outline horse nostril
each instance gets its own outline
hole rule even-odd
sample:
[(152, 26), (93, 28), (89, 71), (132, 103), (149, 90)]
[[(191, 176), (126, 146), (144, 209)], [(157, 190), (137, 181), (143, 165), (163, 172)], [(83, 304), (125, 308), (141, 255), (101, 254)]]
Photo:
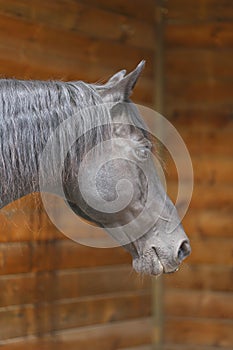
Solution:
[(191, 248), (189, 242), (186, 240), (182, 242), (178, 251), (178, 258), (179, 262), (183, 261), (191, 252)]

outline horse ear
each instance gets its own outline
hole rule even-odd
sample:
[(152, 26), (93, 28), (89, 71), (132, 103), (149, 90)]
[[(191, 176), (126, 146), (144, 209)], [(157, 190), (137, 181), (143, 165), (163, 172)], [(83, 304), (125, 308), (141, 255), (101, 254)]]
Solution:
[(126, 73), (126, 72), (125, 68), (124, 70), (122, 70), (118, 72), (111, 77), (106, 84), (112, 84), (116, 83), (121, 80), (122, 80)]
[(132, 72), (125, 76), (123, 74), (124, 71), (119, 72), (114, 75), (110, 80), (112, 80), (112, 83), (110, 84), (107, 83), (102, 89), (100, 88), (99, 92), (104, 102), (113, 102), (128, 101), (131, 94), (142, 71), (145, 64), (145, 61), (141, 61), (136, 68)]

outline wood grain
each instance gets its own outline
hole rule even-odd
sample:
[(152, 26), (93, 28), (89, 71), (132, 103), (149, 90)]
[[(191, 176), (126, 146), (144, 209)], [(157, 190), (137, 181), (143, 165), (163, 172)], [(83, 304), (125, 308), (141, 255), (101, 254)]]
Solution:
[[(164, 277), (165, 286), (169, 289), (174, 288), (182, 290), (192, 290), (211, 291), (228, 292), (233, 293), (233, 286), (232, 282), (233, 274), (233, 269), (231, 265), (209, 264), (204, 263), (198, 264), (192, 264), (184, 262), (179, 271), (173, 275), (165, 276)], [(218, 281), (218, 283), (215, 282)]]
[(186, 108), (167, 106), (166, 111), (167, 117), (178, 130), (184, 128), (190, 128), (191, 130), (203, 132), (210, 131), (225, 131), (233, 128), (233, 124), (232, 120), (233, 114), (229, 104), (229, 106), (220, 106), (217, 108), (209, 108), (209, 109), (198, 107), (193, 109), (192, 106)]
[[(79, 60), (85, 63), (93, 63), (97, 62), (101, 65), (116, 67), (121, 63), (120, 69), (123, 68), (122, 64), (116, 56), (122, 55), (123, 51), (125, 56), (124, 68), (128, 69), (132, 69), (132, 62), (138, 62), (143, 58), (151, 62), (151, 56), (154, 52), (150, 49), (145, 49), (145, 51), (140, 48), (134, 47), (130, 48), (127, 44), (102, 38), (102, 39), (84, 35), (82, 32), (78, 33), (73, 31), (64, 31), (60, 28), (56, 27), (48, 28), (44, 25), (5, 16), (0, 14), (0, 34), (2, 54), (2, 58), (7, 57), (8, 50), (10, 50), (8, 56), (9, 58), (14, 49), (21, 61), (24, 57), (32, 58), (33, 53), (41, 58), (41, 64), (46, 66), (44, 63), (48, 60), (50, 55), (58, 55), (57, 59), (53, 59), (55, 64), (59, 59), (64, 58), (68, 60)], [(152, 66), (150, 62), (150, 68), (152, 71)]]
[(232, 266), (232, 255), (233, 239), (232, 237), (228, 239), (224, 238), (211, 238), (207, 237), (201, 239), (195, 238), (191, 238), (192, 254), (189, 258), (189, 263), (198, 264), (212, 264), (217, 265)]
[(209, 80), (205, 79), (195, 79), (191, 80), (187, 78), (180, 79), (180, 80), (171, 79), (167, 87), (167, 92), (166, 103), (170, 104), (174, 108), (178, 106), (185, 108), (194, 108), (192, 109), (203, 107), (205, 106), (207, 109), (212, 107), (217, 108), (225, 108), (225, 106), (232, 106), (231, 101), (231, 97), (233, 89), (233, 80), (219, 80), (215, 77)]
[[(130, 46), (155, 50), (154, 39), (154, 30), (150, 23), (121, 14), (97, 7), (90, 6), (85, 2), (77, 2), (68, 0), (59, 2), (55, 1), (48, 2), (44, 1), (41, 7), (41, 1), (36, 0), (32, 3), (29, 1), (18, 2), (14, 1), (7, 3), (1, 0), (0, 3), (0, 14), (13, 18), (27, 21), (39, 26), (44, 25), (48, 28), (58, 28), (68, 34), (74, 32), (81, 33), (88, 37), (104, 39), (123, 43)], [(63, 15), (63, 21), (60, 20)], [(106, 32), (106, 26), (108, 29)]]
[[(184, 345), (178, 344), (179, 345), (171, 344), (166, 344), (164, 349), (167, 350), (201, 350), (218, 350), (220, 349), (219, 346), (204, 346), (198, 345), (198, 348), (197, 345), (192, 345), (188, 344)], [(223, 350), (231, 350), (231, 347), (226, 347), (224, 346)]]
[(217, 208), (212, 210), (189, 210), (187, 215), (182, 222), (186, 231), (190, 237), (195, 237), (197, 238), (204, 237), (223, 238), (221, 239), (228, 238), (232, 238), (232, 228), (231, 230), (233, 220), (232, 217), (232, 210), (222, 210), (220, 212), (218, 208)]
[[(233, 131), (232, 96), (233, 90), (232, 49), (233, 7), (229, 0), (219, 2), (214, 0), (187, 1), (179, 0), (166, 2), (164, 12), (166, 17), (165, 40), (165, 70), (166, 74), (165, 99), (165, 113), (184, 139), (192, 159), (194, 174), (194, 190), (190, 208), (183, 221), (184, 228), (191, 240), (192, 254), (182, 266), (178, 273), (164, 277), (166, 318), (165, 323), (165, 350), (203, 350), (230, 349), (233, 343), (232, 332), (232, 312), (231, 308), (233, 287), (232, 252), (232, 169), (232, 143)], [(168, 155), (167, 159), (168, 177), (168, 187), (174, 200), (177, 192), (177, 173), (173, 162)], [(185, 164), (183, 164), (184, 185), (187, 178), (185, 174)]]
[(93, 344), (95, 344), (95, 350), (109, 350), (111, 345), (112, 350), (117, 348), (120, 349), (131, 346), (139, 346), (143, 344), (148, 344), (151, 340), (152, 320), (149, 318), (143, 318), (141, 319), (114, 323), (101, 326), (84, 327), (77, 329), (68, 330), (68, 331), (55, 332), (51, 334), (44, 334), (43, 336), (37, 337), (20, 338), (9, 342), (1, 342), (2, 349), (7, 350), (46, 350), (57, 349), (62, 350), (67, 347), (71, 350), (77, 350), (77, 348), (89, 350), (93, 350)]
[(165, 337), (169, 343), (180, 344), (180, 343), (185, 344), (194, 345), (194, 344), (198, 347), (199, 345), (218, 346), (223, 348), (231, 346), (233, 338), (232, 330), (233, 322), (226, 320), (217, 320), (193, 318), (187, 318), (183, 317), (177, 318), (173, 318), (169, 317), (165, 323)]
[(209, 291), (195, 291), (184, 291), (177, 289), (170, 289), (165, 292), (165, 311), (167, 316), (178, 317), (182, 314), (183, 317), (198, 318), (222, 319), (231, 320), (233, 311), (233, 297), (231, 293), (220, 293)]
[[(194, 171), (195, 185), (197, 186), (205, 184), (207, 187), (212, 185), (213, 186), (218, 186), (222, 185), (224, 186), (231, 185), (232, 181), (232, 174), (233, 166), (231, 161), (231, 157), (226, 155), (205, 155), (200, 154), (198, 155), (193, 155), (191, 159)], [(177, 171), (169, 159), (166, 161), (167, 177), (169, 181), (177, 181)], [(185, 181), (189, 178), (187, 173), (185, 177), (185, 172), (183, 172), (182, 175)], [(182, 165), (182, 159), (181, 162)]]
[(50, 271), (32, 272), (20, 274), (15, 274), (5, 275), (0, 277), (0, 307), (24, 304), (34, 304), (54, 302), (61, 300), (65, 300), (89, 297), (94, 299), (96, 296), (117, 294), (144, 292), (150, 292), (151, 288), (151, 277), (141, 279), (135, 272), (134, 274), (130, 265), (121, 265), (119, 266), (111, 266), (88, 268), (83, 268)]
[(110, 11), (123, 14), (129, 16), (129, 17), (133, 17), (153, 23), (155, 19), (155, 2), (152, 0), (146, 0), (143, 7), (142, 5), (141, 7), (141, 0), (130, 0), (126, 1), (122, 0), (112, 0), (111, 3), (109, 1), (105, 0), (88, 0), (84, 2), (86, 2), (91, 5), (95, 7), (98, 7), (110, 10)]
[[(213, 209), (217, 209), (220, 207), (224, 210), (228, 210), (228, 211), (232, 210), (233, 202), (233, 193), (231, 184), (229, 184), (218, 186), (215, 184), (196, 184), (193, 191), (192, 196), (191, 202), (190, 204), (192, 209), (203, 209), (208, 208), (208, 210)], [(176, 199), (177, 183), (175, 182), (170, 182), (168, 185), (168, 192), (172, 199)], [(181, 201), (186, 199), (186, 191), (188, 191), (190, 187), (189, 183), (184, 182), (182, 187), (183, 191), (183, 195), (181, 192)]]
[[(193, 1), (178, 0), (166, 2), (162, 12), (166, 20), (164, 45), (165, 51), (165, 107), (166, 115), (183, 137), (191, 154), (195, 176), (195, 185), (191, 207), (183, 223), (192, 243), (192, 254), (182, 265), (177, 273), (164, 277), (165, 291), (165, 350), (231, 350), (233, 342), (231, 313), (233, 288), (232, 251), (232, 148), (233, 127), (232, 118), (233, 72), (232, 68), (233, 52), (233, 8), (230, 0), (207, 0)], [(79, 349), (96, 350), (150, 349), (151, 336), (155, 331), (152, 327), (150, 294), (151, 280), (132, 274), (131, 257), (121, 248), (106, 250), (87, 248), (67, 240), (52, 224), (43, 210), (40, 202), (29, 197), (4, 208), (0, 214), (1, 230), (0, 241), (0, 349), (13, 350), (75, 350)], [(105, 81), (115, 72), (123, 68), (130, 70), (144, 57), (148, 63), (133, 96), (135, 101), (152, 105), (154, 98), (154, 61), (156, 57), (156, 2), (152, 0), (111, 0), (62, 0), (56, 1), (0, 0), (0, 73), (2, 77), (96, 81)], [(176, 171), (167, 161), (169, 185), (173, 196), (176, 191)]]
[(140, 317), (149, 317), (151, 314), (151, 298), (148, 292), (135, 292), (131, 293), (117, 294), (111, 296), (87, 297), (75, 299), (67, 299), (46, 303), (30, 304), (0, 308), (0, 340), (16, 337), (21, 337), (36, 334), (47, 333), (53, 331), (57, 331), (72, 328), (94, 325), (99, 325), (133, 319)]
[[(179, 22), (178, 24), (172, 24), (167, 25), (165, 35), (165, 39), (168, 46), (172, 48), (176, 48), (209, 49), (213, 49), (232, 48), (233, 38), (233, 31), (232, 33), (233, 23), (231, 22), (206, 22), (197, 24), (189, 23), (182, 24), (184, 23)], [(192, 40), (189, 39), (192, 38)]]
[(120, 265), (129, 263), (131, 259), (128, 253), (123, 248), (101, 249), (92, 248), (80, 245), (69, 240), (59, 241), (58, 241), (17, 243), (6, 243), (0, 244), (0, 275), (31, 272), (48, 271), (60, 269), (66, 269), (98, 266), (113, 265), (117, 264)]
[(219, 50), (211, 49), (205, 49), (197, 50), (192, 48), (186, 49), (179, 49), (175, 48), (169, 50), (169, 54), (165, 55), (165, 61), (167, 72), (169, 79), (183, 79), (187, 77), (194, 79), (201, 78), (205, 78), (206, 80), (217, 79), (223, 79), (232, 80), (233, 76), (232, 63), (233, 57), (233, 53), (232, 48)]
[(192, 1), (192, 4), (191, 4), (184, 0), (177, 0), (175, 1), (168, 2), (167, 7), (168, 10), (166, 16), (168, 22), (172, 21), (182, 22), (186, 22), (191, 23), (189, 22), (218, 21), (220, 22), (225, 21), (231, 21), (233, 17), (233, 11), (232, 4), (231, 0), (224, 0), (220, 2), (216, 0), (206, 0)]

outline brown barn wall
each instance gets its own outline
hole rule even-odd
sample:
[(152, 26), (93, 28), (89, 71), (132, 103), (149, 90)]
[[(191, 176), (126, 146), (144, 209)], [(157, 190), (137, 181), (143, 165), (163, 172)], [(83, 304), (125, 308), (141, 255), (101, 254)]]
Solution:
[[(151, 286), (149, 278), (143, 282), (132, 272), (130, 256), (122, 248), (110, 249), (96, 249), (82, 246), (67, 239), (55, 228), (46, 215), (37, 196), (29, 196), (2, 209), (0, 213), (0, 345), (1, 349), (97, 349), (120, 349), (151, 344)], [(21, 79), (45, 79), (82, 80), (90, 82), (103, 81), (118, 70), (125, 68), (131, 71), (142, 58), (147, 59), (147, 65), (134, 96), (137, 101), (152, 105), (153, 97), (153, 57), (155, 52), (154, 13), (155, 3), (150, 0), (144, 1), (115, 1), (33, 0), (0, 0), (0, 77), (13, 77)]]
[[(193, 253), (177, 274), (165, 276), (165, 317), (164, 330), (166, 350), (228, 350), (232, 348), (233, 311), (232, 234), (232, 201), (233, 77), (233, 6), (231, 0), (218, 1), (214, 0), (170, 0), (164, 2), (163, 14), (165, 18), (165, 114), (182, 135), (190, 151), (194, 167), (195, 187), (190, 209), (184, 220), (184, 226), (191, 240)], [(85, 247), (67, 240), (49, 221), (38, 200), (27, 197), (1, 210), (0, 257), (0, 346), (5, 350), (98, 349), (117, 349), (148, 350), (151, 342), (151, 288), (149, 279), (142, 280), (131, 273), (130, 256), (120, 248), (103, 250)], [(155, 12), (156, 0), (122, 0), (62, 0), (56, 1), (0, 0), (0, 74), (4, 77), (40, 79), (80, 79), (92, 82), (107, 78), (116, 70), (124, 68), (131, 69), (142, 57), (147, 60), (146, 68), (134, 95), (134, 101), (149, 105), (153, 105), (154, 87), (154, 57), (156, 53)], [(169, 191), (173, 197), (176, 192), (176, 172), (168, 158)]]
[[(195, 179), (193, 196), (190, 209), (184, 220), (184, 226), (191, 240), (192, 254), (177, 275), (165, 277), (165, 341), (169, 349), (189, 350), (216, 349), (231, 349), (233, 345), (233, 271), (232, 267), (233, 229), (233, 188), (232, 184), (233, 164), (233, 26), (233, 3), (229, 0), (224, 1), (204, 0), (194, 1), (177, 0), (166, 2), (165, 19), (166, 24), (165, 35), (165, 114), (177, 128), (188, 146), (192, 159)], [(167, 164), (170, 193), (176, 193), (176, 172), (172, 164)]]

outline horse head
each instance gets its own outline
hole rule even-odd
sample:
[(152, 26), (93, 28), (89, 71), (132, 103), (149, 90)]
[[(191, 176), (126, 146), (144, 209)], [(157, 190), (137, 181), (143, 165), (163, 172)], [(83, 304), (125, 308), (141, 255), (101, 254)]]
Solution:
[(110, 114), (110, 125), (102, 126), (103, 140), (101, 147), (102, 151), (88, 156), (90, 161), (86, 161), (86, 165), (81, 169), (78, 184), (76, 179), (70, 177), (64, 186), (68, 202), (74, 212), (106, 229), (115, 239), (131, 253), (135, 270), (142, 273), (157, 275), (176, 271), (183, 260), (189, 255), (191, 250), (189, 241), (183, 229), (174, 205), (167, 195), (161, 183), (154, 161), (154, 151), (156, 147), (153, 142), (153, 138), (147, 128), (136, 106), (130, 102), (130, 97), (145, 63), (141, 62), (136, 69), (127, 75), (125, 70), (120, 71), (110, 78), (105, 85), (92, 85)]

